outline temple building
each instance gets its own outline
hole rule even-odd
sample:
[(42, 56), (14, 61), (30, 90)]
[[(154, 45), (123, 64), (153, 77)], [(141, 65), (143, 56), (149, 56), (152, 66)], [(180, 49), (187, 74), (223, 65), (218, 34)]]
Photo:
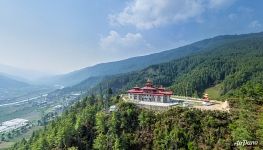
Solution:
[(137, 86), (132, 88), (131, 90), (128, 90), (128, 95), (129, 99), (134, 100), (143, 101), (154, 102), (169, 103), (171, 101), (170, 98), (170, 96), (174, 93), (171, 91), (165, 90), (162, 86), (157, 88), (153, 86), (153, 85), (152, 81), (148, 79), (144, 87), (141, 88)]

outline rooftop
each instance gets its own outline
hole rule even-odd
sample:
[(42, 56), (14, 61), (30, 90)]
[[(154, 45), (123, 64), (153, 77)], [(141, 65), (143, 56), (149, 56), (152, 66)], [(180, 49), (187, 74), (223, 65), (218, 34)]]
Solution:
[(141, 88), (137, 86), (137, 85), (130, 90), (126, 91), (129, 93), (143, 94), (151, 92), (150, 93), (157, 96), (166, 95), (172, 95), (173, 93), (172, 91), (164, 90), (166, 89), (162, 86), (158, 87), (154, 87), (151, 80), (148, 79), (144, 87)]
[(1, 123), (0, 128), (0, 133), (3, 132), (11, 131), (11, 130), (24, 126), (28, 123), (28, 120), (24, 119), (17, 118), (12, 120), (6, 121)]
[(11, 120), (3, 122), (2, 121), (2, 126), (13, 126), (19, 124), (25, 123), (29, 121), (25, 119), (16, 118), (16, 119)]

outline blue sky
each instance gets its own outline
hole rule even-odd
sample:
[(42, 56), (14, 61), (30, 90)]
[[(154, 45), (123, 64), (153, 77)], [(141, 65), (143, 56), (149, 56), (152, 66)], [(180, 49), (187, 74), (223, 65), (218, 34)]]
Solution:
[(251, 1), (245, 0), (126, 0), (98, 0), (94, 1), (78, 0), (0, 0), (0, 64), (4, 64), (26, 69), (30, 69), (52, 73), (63, 73), (89, 66), (99, 63), (118, 60), (140, 55), (148, 54), (182, 46), (202, 39), (224, 34), (238, 34), (263, 31), (263, 13), (262, 8), (263, 4), (263, 0), (255, 0)]

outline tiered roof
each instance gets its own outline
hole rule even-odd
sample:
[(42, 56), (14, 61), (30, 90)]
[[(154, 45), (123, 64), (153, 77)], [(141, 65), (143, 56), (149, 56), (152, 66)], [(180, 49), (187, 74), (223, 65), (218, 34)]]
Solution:
[(166, 90), (165, 89), (165, 88), (161, 86), (157, 88), (153, 86), (153, 85), (152, 81), (148, 79), (144, 87), (141, 88), (137, 86), (134, 87), (130, 90), (128, 90), (128, 93), (139, 94), (149, 94), (149, 93), (153, 95), (157, 96), (172, 95), (173, 93), (172, 91)]

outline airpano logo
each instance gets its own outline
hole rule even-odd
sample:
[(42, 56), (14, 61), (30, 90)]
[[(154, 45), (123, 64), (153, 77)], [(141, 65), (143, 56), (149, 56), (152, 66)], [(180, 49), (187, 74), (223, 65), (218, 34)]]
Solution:
[(251, 141), (245, 140), (239, 141), (239, 140), (235, 142), (234, 145), (235, 146), (255, 146), (259, 144), (259, 141)]

